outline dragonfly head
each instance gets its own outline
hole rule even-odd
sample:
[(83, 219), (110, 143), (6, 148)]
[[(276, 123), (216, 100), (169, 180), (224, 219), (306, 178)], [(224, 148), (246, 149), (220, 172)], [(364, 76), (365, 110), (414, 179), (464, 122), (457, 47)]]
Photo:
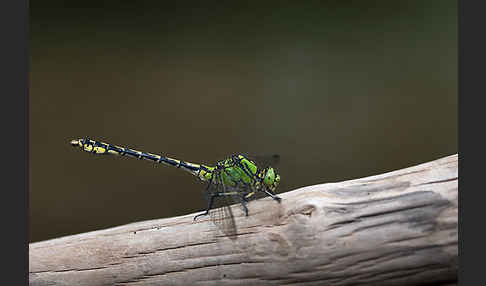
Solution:
[(276, 189), (280, 181), (280, 175), (276, 173), (276, 171), (271, 167), (269, 167), (265, 169), (265, 173), (263, 183), (268, 187), (271, 192), (275, 192)]

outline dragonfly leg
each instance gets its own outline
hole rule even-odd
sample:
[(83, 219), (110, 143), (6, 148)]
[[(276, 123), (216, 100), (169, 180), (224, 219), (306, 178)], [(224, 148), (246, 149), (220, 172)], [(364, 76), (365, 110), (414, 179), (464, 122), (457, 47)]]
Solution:
[(209, 214), (209, 212), (207, 209), (204, 213), (196, 215), (193, 220), (196, 221), (198, 217), (205, 216)]
[(205, 216), (209, 214), (209, 212), (211, 209), (214, 202), (214, 198), (219, 196), (219, 193), (215, 193), (217, 194), (212, 194), (209, 200), (207, 208), (205, 212), (201, 214), (199, 214), (194, 217), (194, 221), (196, 221), (198, 217), (203, 216)]
[[(196, 215), (194, 218), (194, 220), (195, 222), (197, 218), (201, 216), (205, 216), (208, 215), (211, 208), (213, 204), (214, 200), (215, 197), (219, 196), (219, 193), (215, 193), (217, 194), (211, 194), (211, 195), (208, 201), (208, 205), (206, 210), (204, 213)], [(206, 188), (206, 194), (213, 183), (213, 180), (214, 176), (212, 176)]]
[(255, 191), (253, 191), (249, 193), (244, 196), (245, 200), (249, 198), (254, 195), (255, 195)]
[(247, 203), (247, 201), (244, 195), (243, 197), (242, 195), (241, 199), (241, 203), (246, 216), (248, 216), (248, 209), (246, 205)]
[(273, 194), (267, 190), (265, 189), (262, 190), (267, 194), (267, 195), (271, 197), (278, 202), (281, 202), (281, 198)]

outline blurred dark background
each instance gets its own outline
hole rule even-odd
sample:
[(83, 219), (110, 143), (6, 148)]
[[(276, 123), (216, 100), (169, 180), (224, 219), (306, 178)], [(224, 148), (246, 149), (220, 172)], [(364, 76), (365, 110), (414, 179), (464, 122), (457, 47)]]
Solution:
[(252, 6), (235, 0), (231, 5), (169, 6), (163, 2), (136, 1), (132, 3), (104, 2), (92, 7), (73, 6), (86, 2), (30, 1), (30, 49), (31, 55), (30, 96), (30, 242), (37, 241), (145, 220), (175, 216), (202, 211), (206, 205), (201, 194), (202, 184), (183, 171), (132, 159), (91, 155), (72, 148), (68, 140), (87, 136), (106, 142), (195, 162), (212, 163), (236, 152), (256, 154), (280, 154), (281, 193), (304, 186), (369, 176), (411, 166), (457, 153), (457, 45), (457, 1), (298, 1)]

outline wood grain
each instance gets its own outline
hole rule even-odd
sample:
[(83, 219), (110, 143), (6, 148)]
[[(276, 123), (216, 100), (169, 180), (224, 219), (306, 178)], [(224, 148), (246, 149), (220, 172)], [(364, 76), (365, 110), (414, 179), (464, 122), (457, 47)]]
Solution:
[(280, 194), (283, 200), (280, 205), (269, 197), (249, 203), (250, 216), (245, 217), (239, 205), (232, 207), (238, 234), (233, 237), (225, 236), (207, 217), (193, 222), (194, 214), (171, 218), (139, 222), (113, 228), (29, 244), (29, 285), (303, 285), (415, 285), (433, 283), (453, 283), (457, 282), (458, 251), (458, 154), (416, 166), (375, 176), (341, 182), (310, 186)]

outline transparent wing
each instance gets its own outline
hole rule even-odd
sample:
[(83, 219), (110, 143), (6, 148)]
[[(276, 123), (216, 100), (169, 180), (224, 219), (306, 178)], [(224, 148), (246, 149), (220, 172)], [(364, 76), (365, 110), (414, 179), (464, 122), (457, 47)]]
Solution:
[[(209, 215), (212, 222), (226, 235), (231, 237), (236, 235), (237, 231), (235, 221), (232, 210), (230, 206), (232, 202), (230, 195), (223, 195), (230, 191), (227, 186), (225, 186), (219, 182), (211, 182), (209, 186), (206, 191), (205, 195), (208, 202), (213, 198), (211, 209), (209, 211)], [(220, 180), (218, 176), (217, 180)]]
[(257, 166), (261, 168), (265, 168), (269, 166), (274, 167), (278, 166), (278, 165), (280, 161), (280, 155), (278, 154), (257, 155), (254, 154), (246, 154), (244, 155), (257, 164)]

